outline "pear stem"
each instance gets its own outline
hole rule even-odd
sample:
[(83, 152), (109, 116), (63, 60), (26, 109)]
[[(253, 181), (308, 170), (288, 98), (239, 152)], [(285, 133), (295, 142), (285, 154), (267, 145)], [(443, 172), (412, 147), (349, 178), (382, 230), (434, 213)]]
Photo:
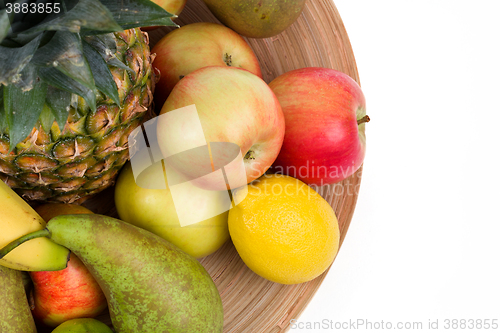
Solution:
[(0, 250), (0, 259), (1, 259), (9, 253), (20, 245), (30, 240), (35, 238), (46, 237), (50, 237), (51, 234), (49, 230), (45, 228), (45, 229), (40, 230), (24, 235), (17, 239), (11, 242), (1, 249)]
[(368, 115), (365, 115), (365, 116), (357, 120), (357, 124), (359, 125), (363, 123), (367, 123), (371, 120), (370, 119)]

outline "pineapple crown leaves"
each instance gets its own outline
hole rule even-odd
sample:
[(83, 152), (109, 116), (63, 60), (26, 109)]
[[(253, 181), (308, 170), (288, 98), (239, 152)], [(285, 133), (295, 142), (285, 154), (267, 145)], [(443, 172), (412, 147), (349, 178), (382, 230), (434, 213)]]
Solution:
[(177, 26), (171, 20), (174, 15), (167, 12), (150, 0), (56, 0), (49, 2), (45, 0), (0, 0), (0, 136), (8, 134), (11, 150), (29, 135), (39, 119), (45, 129), (56, 121), (60, 128), (64, 126), (70, 110), (69, 106), (75, 95), (81, 96), (92, 110), (96, 109), (96, 91), (100, 91), (119, 105), (118, 89), (108, 66), (132, 70), (114, 56), (116, 49), (116, 42), (111, 33), (137, 27), (158, 26), (162, 25)]

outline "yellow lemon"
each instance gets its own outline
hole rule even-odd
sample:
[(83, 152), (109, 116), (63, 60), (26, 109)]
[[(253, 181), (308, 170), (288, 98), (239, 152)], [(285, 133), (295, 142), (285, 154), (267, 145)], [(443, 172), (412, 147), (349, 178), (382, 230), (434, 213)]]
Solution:
[(234, 200), (238, 204), (229, 211), (229, 232), (236, 249), (242, 259), (249, 268), (257, 274), (271, 281), (283, 284), (294, 284), (310, 281), (325, 271), (332, 263), (337, 253), (339, 246), (339, 228), (337, 219), (331, 206), (316, 192), (304, 183), (294, 178), (283, 175), (266, 175), (248, 185), (248, 194), (243, 189), (236, 193)]

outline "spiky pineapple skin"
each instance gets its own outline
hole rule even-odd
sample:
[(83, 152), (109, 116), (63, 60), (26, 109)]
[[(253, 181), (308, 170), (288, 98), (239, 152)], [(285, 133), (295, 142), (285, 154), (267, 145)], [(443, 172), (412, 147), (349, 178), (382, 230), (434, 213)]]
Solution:
[(150, 115), (154, 89), (155, 77), (152, 67), (153, 56), (150, 52), (148, 35), (136, 28), (115, 33), (117, 48), (116, 57), (133, 70), (129, 71), (116, 67), (110, 67), (119, 93), (121, 105), (117, 105), (103, 93), (98, 92), (98, 101), (96, 111), (92, 112), (81, 96), (75, 99), (70, 107), (68, 120), (62, 131), (55, 121), (48, 132), (44, 131), (39, 121), (33, 129), (30, 135), (9, 153), (9, 136), (0, 136), (0, 178), (28, 201), (61, 202), (70, 203), (79, 202), (113, 185), (118, 172), (129, 158), (128, 149), (128, 135)]

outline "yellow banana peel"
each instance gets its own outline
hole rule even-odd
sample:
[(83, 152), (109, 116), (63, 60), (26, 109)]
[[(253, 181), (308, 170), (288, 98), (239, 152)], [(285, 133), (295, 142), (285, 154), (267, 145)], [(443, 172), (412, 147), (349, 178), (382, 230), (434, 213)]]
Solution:
[[(2, 248), (11, 242), (22, 236), (37, 230), (41, 230), (45, 228), (46, 223), (35, 211), (31, 206), (27, 203), (8, 186), (4, 182), (0, 180), (0, 248)], [(0, 265), (14, 269), (26, 271), (47, 271), (60, 270), (66, 267), (69, 256), (69, 250), (64, 247), (57, 244), (47, 238), (43, 237), (30, 240), (18, 247), (0, 260)]]

